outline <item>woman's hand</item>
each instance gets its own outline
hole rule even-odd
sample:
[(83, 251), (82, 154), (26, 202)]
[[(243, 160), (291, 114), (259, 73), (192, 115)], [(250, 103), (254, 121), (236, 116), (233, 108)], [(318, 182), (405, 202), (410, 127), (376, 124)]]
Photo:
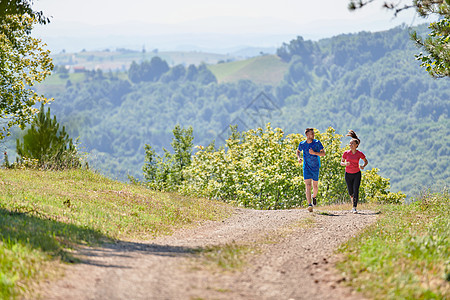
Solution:
[(341, 166), (349, 166), (350, 164), (350, 162), (343, 159), (341, 162)]
[(360, 165), (360, 170), (363, 170), (368, 163), (368, 162), (367, 158), (363, 158), (364, 164), (365, 165)]

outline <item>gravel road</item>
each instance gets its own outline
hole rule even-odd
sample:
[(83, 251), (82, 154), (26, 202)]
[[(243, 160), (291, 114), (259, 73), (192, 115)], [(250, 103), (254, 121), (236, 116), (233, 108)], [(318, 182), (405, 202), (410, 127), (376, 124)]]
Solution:
[[(194, 228), (180, 230), (171, 235), (148, 241), (124, 241), (95, 248), (83, 248), (78, 251), (83, 263), (68, 266), (64, 277), (58, 281), (44, 282), (40, 287), (39, 296), (43, 299), (252, 299), (365, 299), (361, 295), (340, 283), (346, 279), (336, 271), (333, 266), (337, 258), (335, 252), (337, 247), (376, 220), (377, 214), (371, 211), (361, 211), (355, 215), (347, 211), (320, 212), (320, 208), (311, 213), (303, 209), (264, 211), (237, 208), (230, 218), (219, 222), (206, 222)], [(209, 268), (197, 263), (199, 259), (192, 250), (202, 247), (227, 244), (229, 243), (258, 245), (260, 252), (248, 258), (248, 262), (242, 270), (232, 272)], [(197, 264), (201, 267), (191, 267)]]

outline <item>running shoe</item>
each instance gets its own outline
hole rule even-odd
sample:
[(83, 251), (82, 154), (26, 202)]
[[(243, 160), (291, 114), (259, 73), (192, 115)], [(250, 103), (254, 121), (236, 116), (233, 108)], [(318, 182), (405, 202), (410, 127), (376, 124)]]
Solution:
[(357, 211), (355, 207), (352, 208), (352, 213), (355, 214), (357, 214)]
[(308, 211), (311, 212), (313, 211), (313, 205), (311, 204), (309, 204), (307, 208)]
[(318, 205), (317, 204), (317, 200), (316, 197), (313, 197), (312, 200), (314, 206)]

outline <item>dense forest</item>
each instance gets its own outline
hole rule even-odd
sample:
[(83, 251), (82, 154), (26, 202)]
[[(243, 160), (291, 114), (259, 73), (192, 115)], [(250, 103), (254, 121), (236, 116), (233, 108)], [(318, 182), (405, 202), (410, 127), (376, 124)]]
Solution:
[[(52, 111), (64, 125), (72, 138), (79, 137), (81, 149), (88, 152), (91, 165), (108, 175), (125, 180), (128, 174), (141, 178), (144, 161), (144, 145), (148, 144), (161, 153), (163, 147), (170, 148), (173, 128), (178, 124), (186, 128), (192, 125), (195, 145), (207, 145), (214, 140), (217, 146), (223, 144), (229, 124), (237, 124), (239, 130), (262, 127), (268, 122), (288, 133), (303, 132), (305, 127), (314, 127), (324, 132), (330, 125), (340, 134), (345, 134), (348, 129), (354, 129), (361, 138), (360, 150), (366, 154), (369, 161), (369, 168), (378, 167), (382, 176), (390, 178), (393, 191), (401, 190), (409, 195), (425, 188), (437, 188), (448, 184), (449, 172), (450, 125), (448, 119), (450, 92), (450, 81), (446, 79), (432, 79), (413, 57), (417, 52), (406, 28), (398, 27), (388, 31), (372, 33), (345, 34), (318, 41), (307, 41), (300, 37), (281, 46), (277, 51), (277, 57), (288, 64), (283, 82), (276, 85), (255, 84), (251, 79), (220, 83), (206, 64), (169, 66), (162, 58), (154, 57), (149, 61), (134, 62), (125, 73), (87, 71), (79, 80), (74, 80), (76, 74), (67, 74), (61, 69), (53, 74), (63, 80), (62, 87), (46, 90), (47, 96), (56, 98), (51, 105)], [(269, 66), (261, 71), (269, 74), (271, 70)]]

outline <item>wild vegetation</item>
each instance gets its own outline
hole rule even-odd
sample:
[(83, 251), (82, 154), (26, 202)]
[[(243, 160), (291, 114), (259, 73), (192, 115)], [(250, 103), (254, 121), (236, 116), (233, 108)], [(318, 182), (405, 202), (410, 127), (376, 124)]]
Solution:
[(441, 193), (432, 193), (426, 191), (414, 198), (414, 203), (407, 205), (384, 205), (379, 207), (383, 216), (372, 226), (359, 236), (342, 245), (340, 250), (344, 255), (344, 259), (337, 265), (345, 275), (348, 283), (372, 299), (447, 299), (450, 295), (450, 238), (450, 201), (448, 190), (444, 189)]
[[(260, 128), (239, 133), (234, 126), (225, 146), (217, 150), (213, 143), (206, 147), (200, 146), (194, 157), (190, 158), (193, 150), (192, 139), (192, 128), (186, 130), (176, 126), (173, 131), (174, 135), (172, 144), (174, 155), (164, 148), (165, 155), (161, 157), (157, 156), (150, 146), (146, 144), (146, 162), (143, 168), (145, 181), (145, 185), (153, 189), (178, 191), (191, 195), (202, 196), (256, 209), (283, 209), (303, 206), (305, 190), (302, 171), (292, 151), (304, 137), (299, 134), (291, 134), (285, 137), (281, 128), (273, 129), (268, 123), (265, 129)], [(318, 197), (322, 204), (345, 203), (348, 197), (340, 163), (342, 153), (349, 147), (341, 148), (341, 135), (336, 134), (334, 129), (330, 127), (325, 133), (316, 132), (316, 136), (327, 150), (327, 155), (321, 159), (320, 187)], [(382, 178), (376, 169), (363, 171), (363, 177), (360, 196), (362, 202), (379, 203), (401, 203), (406, 196), (401, 192), (395, 193), (390, 192), (389, 179)]]

